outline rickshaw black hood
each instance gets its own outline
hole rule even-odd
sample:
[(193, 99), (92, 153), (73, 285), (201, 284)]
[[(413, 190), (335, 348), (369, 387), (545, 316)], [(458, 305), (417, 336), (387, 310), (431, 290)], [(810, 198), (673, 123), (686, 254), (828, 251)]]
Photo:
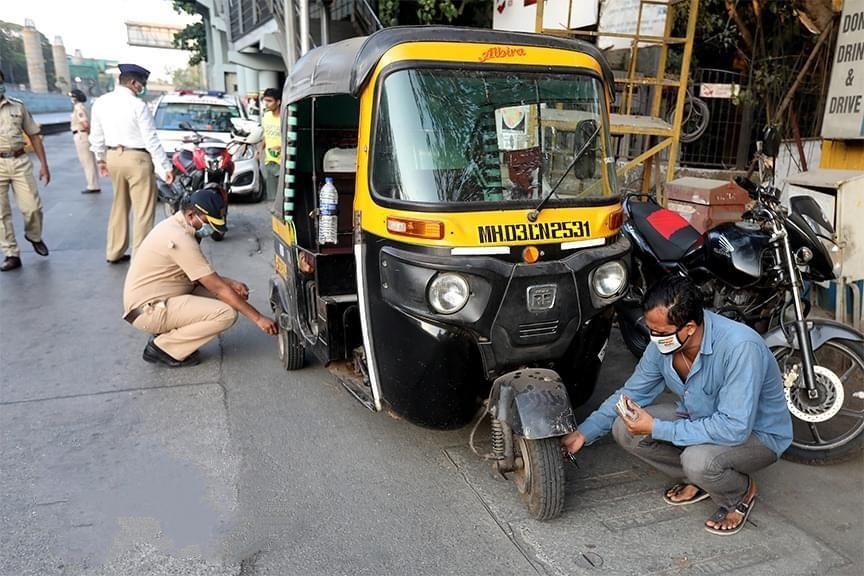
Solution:
[[(380, 30), (367, 37), (356, 37), (311, 50), (296, 62), (283, 88), (283, 103), (291, 103), (310, 96), (334, 94), (350, 94), (357, 97), (377, 64), (385, 53), (394, 46), (410, 42), (490, 43), (560, 49), (585, 53), (598, 61), (602, 67), (604, 83), (609, 87), (614, 86), (614, 76), (601, 51), (591, 44), (575, 39), (542, 35), (534, 33), (506, 32), (475, 28), (434, 26), (397, 26)], [(608, 92), (610, 102), (614, 102), (615, 92), (611, 88)]]

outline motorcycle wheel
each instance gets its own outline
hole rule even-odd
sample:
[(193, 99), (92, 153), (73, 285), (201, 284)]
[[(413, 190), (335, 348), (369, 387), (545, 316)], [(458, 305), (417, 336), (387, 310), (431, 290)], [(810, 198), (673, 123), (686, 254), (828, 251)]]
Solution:
[[(787, 460), (808, 464), (826, 464), (843, 462), (852, 458), (864, 451), (864, 346), (859, 342), (844, 340), (830, 340), (814, 352), (817, 388), (821, 391), (817, 400), (811, 400), (798, 388), (786, 388), (787, 403), (792, 415), (793, 427), (793, 443), (783, 456)], [(773, 348), (772, 352), (777, 360), (783, 376), (797, 381), (794, 372), (800, 371), (800, 356), (798, 351), (787, 348)]]
[(532, 518), (539, 520), (550, 520), (560, 515), (564, 507), (565, 485), (565, 477), (562, 456), (558, 438), (548, 438), (537, 440), (530, 440), (514, 435), (517, 463), (514, 478), (519, 496)]
[(647, 328), (643, 325), (630, 323), (619, 315), (618, 320), (619, 329), (626, 347), (637, 359), (641, 358), (650, 341), (650, 337)]
[(171, 202), (163, 201), (163, 209), (165, 218), (169, 218), (175, 214), (176, 210), (175, 205)]

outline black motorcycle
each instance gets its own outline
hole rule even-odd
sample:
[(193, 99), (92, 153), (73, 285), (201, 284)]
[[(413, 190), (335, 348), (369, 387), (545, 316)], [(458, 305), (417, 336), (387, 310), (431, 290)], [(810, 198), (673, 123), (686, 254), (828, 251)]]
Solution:
[(793, 444), (783, 456), (790, 460), (814, 464), (845, 461), (864, 449), (864, 335), (844, 324), (820, 318), (807, 318), (812, 306), (808, 298), (808, 283), (835, 279), (838, 275), (832, 258), (833, 228), (814, 199), (808, 196), (792, 197), (789, 210), (781, 205), (779, 191), (771, 185), (758, 185), (740, 176), (736, 180), (754, 202), (738, 222), (723, 223), (701, 234), (681, 216), (658, 205), (649, 195), (630, 195), (623, 202), (627, 219), (622, 230), (631, 242), (633, 262), (630, 293), (616, 304), (619, 325), (626, 347), (639, 358), (651, 340), (642, 315), (641, 301), (647, 287), (666, 274), (680, 274), (693, 280), (702, 292), (706, 307), (723, 315), (745, 323), (759, 331), (776, 358), (783, 376), (788, 408), (793, 417)]

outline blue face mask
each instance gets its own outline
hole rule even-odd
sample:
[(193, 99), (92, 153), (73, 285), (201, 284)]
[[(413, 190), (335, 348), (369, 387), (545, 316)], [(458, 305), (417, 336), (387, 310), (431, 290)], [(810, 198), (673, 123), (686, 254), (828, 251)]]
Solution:
[(211, 236), (215, 231), (212, 225), (208, 222), (204, 222), (199, 217), (199, 220), (202, 224), (201, 228), (197, 229), (195, 233), (196, 238), (203, 239)]

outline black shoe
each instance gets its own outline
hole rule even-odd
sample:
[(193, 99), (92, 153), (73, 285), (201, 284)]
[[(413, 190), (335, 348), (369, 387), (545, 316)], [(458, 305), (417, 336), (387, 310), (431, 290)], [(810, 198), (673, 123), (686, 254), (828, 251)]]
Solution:
[(7, 256), (4, 260), (2, 264), (0, 264), (0, 272), (4, 272), (19, 268), (23, 265), (20, 258), (16, 256)]
[(102, 191), (99, 189), (86, 189), (81, 191), (81, 194), (92, 194), (99, 193)]
[(173, 368), (191, 366), (196, 365), (200, 363), (200, 358), (196, 350), (186, 358), (182, 360), (177, 360), (161, 349), (156, 345), (152, 337), (148, 342), (143, 353), (143, 359), (148, 362), (155, 363), (162, 363)]
[(42, 240), (36, 241), (31, 240), (25, 236), (25, 239), (32, 244), (34, 251), (39, 255), (44, 257), (49, 255), (49, 250), (45, 243)]
[(123, 254), (120, 258), (114, 260), (106, 259), (106, 262), (110, 264), (117, 264), (129, 261), (131, 257), (131, 256), (127, 254)]

